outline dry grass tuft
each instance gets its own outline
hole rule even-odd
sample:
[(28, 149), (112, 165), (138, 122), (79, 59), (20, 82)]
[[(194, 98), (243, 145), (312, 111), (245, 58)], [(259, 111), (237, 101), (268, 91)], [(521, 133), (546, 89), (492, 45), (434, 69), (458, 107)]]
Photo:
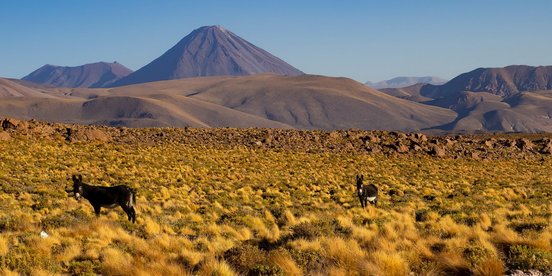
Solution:
[(298, 266), (296, 262), (287, 254), (283, 253), (282, 250), (270, 255), (269, 260), (269, 262), (274, 265), (278, 267), (283, 271), (285, 275), (289, 275), (298, 276), (303, 274), (301, 270)]
[(375, 272), (376, 275), (408, 275), (409, 271), (407, 262), (398, 254), (396, 253), (391, 254), (383, 251), (377, 251), (370, 255), (371, 262), (372, 262), (374, 267), (370, 269)]
[(225, 261), (221, 260), (213, 259), (209, 259), (204, 263), (199, 271), (198, 275), (213, 275), (228, 276), (237, 275), (237, 274)]
[(132, 259), (129, 255), (118, 250), (114, 248), (107, 248), (102, 251), (100, 256), (102, 263), (102, 273), (109, 275), (126, 275), (133, 270)]
[(357, 242), (353, 240), (345, 240), (340, 237), (335, 237), (331, 238), (325, 238), (321, 239), (323, 250), (322, 254), (327, 258), (339, 266), (348, 268), (352, 270), (358, 270), (360, 266), (366, 255), (365, 251), (361, 249)]
[(5, 256), (9, 251), (9, 244), (7, 238), (3, 235), (0, 234), (0, 257)]
[(4, 276), (19, 276), (20, 274), (18, 272), (14, 271), (4, 268), (0, 270), (1, 274)]
[(489, 258), (481, 261), (475, 268), (474, 274), (477, 276), (501, 276), (505, 274), (505, 269), (504, 265), (500, 259), (496, 258)]

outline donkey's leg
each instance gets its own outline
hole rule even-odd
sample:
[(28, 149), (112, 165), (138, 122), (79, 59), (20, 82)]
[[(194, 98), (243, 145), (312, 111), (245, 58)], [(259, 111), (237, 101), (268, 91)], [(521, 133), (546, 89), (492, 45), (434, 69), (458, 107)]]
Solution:
[(122, 206), (121, 204), (122, 209), (124, 210), (127, 215), (128, 220), (131, 221), (132, 221), (133, 215), (132, 216), (133, 212), (132, 207), (126, 206), (128, 205), (123, 204)]
[(99, 205), (93, 205), (94, 211), (97, 217), (101, 216), (100, 215), (101, 206)]
[(131, 206), (130, 208), (131, 212), (132, 222), (135, 223), (136, 219), (136, 213), (134, 207)]
[(364, 208), (364, 203), (363, 199), (361, 195), (358, 196), (361, 204), (361, 207)]

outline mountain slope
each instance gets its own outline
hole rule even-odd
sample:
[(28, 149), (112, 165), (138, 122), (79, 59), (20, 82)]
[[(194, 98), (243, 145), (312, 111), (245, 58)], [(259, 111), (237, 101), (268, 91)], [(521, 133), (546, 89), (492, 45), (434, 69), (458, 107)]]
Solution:
[(434, 98), (444, 98), (463, 91), (480, 92), (487, 92), (504, 97), (508, 97), (524, 91), (552, 90), (552, 66), (541, 66), (535, 67), (523, 65), (513, 65), (502, 68), (479, 68), (469, 72), (459, 75), (445, 84), (437, 86), (429, 85), (422, 87), (420, 94), (427, 97)]
[(39, 84), (50, 85), (58, 87), (87, 87), (94, 88), (103, 87), (130, 74), (133, 71), (116, 62), (113, 63), (99, 62), (72, 67), (49, 65), (45, 65), (26, 76), (21, 79), (23, 80)]
[(552, 89), (552, 66), (543, 66), (535, 67), (520, 65), (515, 65), (502, 68), (481, 68), (462, 74), (443, 85), (433, 85), (429, 84), (396, 89), (382, 89), (382, 91), (391, 95), (453, 110), (459, 115), (453, 122), (433, 128), (454, 132), (493, 131), (534, 132), (552, 131), (551, 108), (551, 91), (545, 91)]
[(428, 84), (424, 83), (418, 83), (413, 85), (405, 87), (395, 88), (383, 88), (378, 90), (392, 96), (417, 102), (424, 102), (432, 100), (431, 98), (425, 97), (421, 95), (420, 94), (421, 89)]
[(164, 80), (168, 80), (200, 76), (247, 75), (262, 73), (272, 73), (282, 75), (302, 75), (302, 72), (264, 50), (250, 43), (220, 26), (206, 26), (195, 30), (158, 58), (126, 77), (116, 82), (110, 86), (118, 86)]
[(392, 88), (400, 88), (418, 84), (422, 83), (426, 84), (428, 83), (437, 85), (442, 84), (446, 82), (446, 80), (438, 77), (433, 76), (417, 77), (408, 77), (403, 76), (377, 82), (371, 82), (369, 81), (364, 84), (375, 89)]
[(32, 88), (21, 84), (11, 80), (0, 78), (0, 98), (21, 97), (50, 98), (54, 96), (43, 92), (37, 89)]

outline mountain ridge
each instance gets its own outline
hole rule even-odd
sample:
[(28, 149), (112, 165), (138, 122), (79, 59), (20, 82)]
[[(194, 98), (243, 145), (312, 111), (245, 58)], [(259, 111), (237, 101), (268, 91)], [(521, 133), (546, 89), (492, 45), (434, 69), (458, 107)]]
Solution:
[(117, 62), (110, 63), (106, 62), (98, 62), (75, 66), (62, 66), (47, 64), (37, 69), (21, 79), (22, 80), (44, 85), (50, 85), (58, 87), (85, 88), (97, 88), (106, 86), (131, 73), (132, 71), (123, 65)]
[(511, 65), (506, 67), (480, 68), (459, 75), (443, 85), (429, 85), (422, 87), (420, 94), (427, 97), (434, 98), (441, 98), (464, 91), (479, 92), (488, 92), (503, 97), (508, 97), (524, 91), (552, 90), (552, 66)]
[(552, 132), (552, 122), (551, 118), (552, 110), (552, 66), (542, 66), (513, 65), (500, 68), (478, 68), (459, 75), (443, 85), (416, 85), (398, 89), (382, 89), (381, 91), (394, 96), (430, 105), (449, 109), (455, 111), (458, 115), (454, 121), (434, 128), (451, 132), (478, 131), (535, 132)]

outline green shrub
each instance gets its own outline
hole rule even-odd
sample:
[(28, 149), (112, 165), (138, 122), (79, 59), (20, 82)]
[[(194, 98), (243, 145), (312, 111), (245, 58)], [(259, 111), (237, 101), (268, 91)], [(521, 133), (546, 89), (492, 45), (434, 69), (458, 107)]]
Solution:
[(301, 223), (292, 227), (292, 233), (291, 235), (293, 239), (297, 239), (301, 238), (310, 240), (322, 236), (349, 236), (352, 232), (351, 228), (343, 227), (334, 219), (323, 219), (315, 222)]
[(320, 271), (323, 266), (323, 260), (319, 253), (294, 249), (289, 249), (289, 254), (290, 252), (291, 257), (298, 265), (300, 267), (306, 272), (313, 271)]
[(88, 276), (97, 275), (100, 273), (100, 268), (99, 264), (94, 262), (90, 260), (81, 259), (79, 260), (75, 260), (70, 262), (67, 268), (70, 275), (84, 275)]
[(234, 268), (239, 272), (246, 274), (256, 265), (265, 264), (267, 260), (266, 252), (265, 252), (254, 245), (249, 243), (245, 243), (226, 251), (223, 255), (225, 260)]
[(533, 269), (545, 272), (547, 273), (552, 272), (552, 253), (535, 248), (524, 245), (514, 245), (509, 248), (507, 258), (508, 258), (507, 262), (508, 266), (514, 269), (526, 270)]
[(257, 264), (252, 267), (249, 273), (249, 275), (267, 276), (276, 275), (285, 275), (283, 271), (280, 267), (276, 266), (270, 265)]

